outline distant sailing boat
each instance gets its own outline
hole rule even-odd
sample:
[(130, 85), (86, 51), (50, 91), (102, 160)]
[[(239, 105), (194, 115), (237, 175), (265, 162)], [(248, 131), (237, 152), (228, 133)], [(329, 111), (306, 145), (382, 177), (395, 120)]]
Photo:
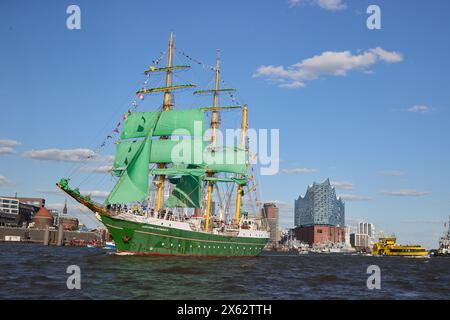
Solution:
[[(247, 106), (218, 106), (218, 93), (234, 90), (219, 88), (220, 72), (218, 59), (215, 68), (215, 89), (197, 91), (193, 94), (209, 93), (213, 95), (213, 107), (173, 110), (171, 92), (177, 89), (194, 87), (194, 85), (172, 85), (172, 74), (175, 70), (189, 68), (189, 66), (172, 66), (174, 38), (171, 33), (169, 44), (167, 66), (162, 68), (150, 67), (145, 73), (165, 73), (165, 87), (138, 90), (137, 94), (143, 95), (155, 92), (164, 92), (163, 108), (159, 111), (130, 113), (124, 123), (116, 150), (112, 174), (119, 178), (117, 183), (106, 200), (105, 206), (91, 200), (89, 196), (82, 196), (78, 189), (71, 189), (67, 178), (62, 179), (56, 184), (59, 188), (95, 213), (108, 229), (115, 243), (118, 252), (145, 255), (237, 256), (258, 256), (270, 238), (267, 225), (259, 210), (252, 218), (243, 210), (242, 199), (246, 187), (246, 194), (251, 194), (256, 187), (249, 188), (249, 181), (253, 179), (248, 173), (248, 149), (246, 145)], [(227, 109), (242, 109), (241, 142), (239, 147), (218, 146), (216, 133), (220, 120), (219, 111)], [(223, 217), (223, 207), (219, 209), (220, 217), (213, 215), (213, 195), (219, 193), (218, 185), (223, 183), (235, 185), (235, 208), (234, 217), (227, 222)], [(206, 112), (211, 112), (211, 138), (206, 145), (201, 139), (205, 131), (205, 116)], [(156, 189), (155, 205), (151, 206), (149, 192), (149, 176), (153, 176), (153, 183)], [(150, 205), (146, 210), (123, 210), (147, 201)], [(183, 149), (183, 156), (175, 161), (173, 156), (175, 148)], [(177, 141), (171, 138), (178, 135), (188, 137)], [(164, 192), (172, 190), (166, 201), (164, 201)]]

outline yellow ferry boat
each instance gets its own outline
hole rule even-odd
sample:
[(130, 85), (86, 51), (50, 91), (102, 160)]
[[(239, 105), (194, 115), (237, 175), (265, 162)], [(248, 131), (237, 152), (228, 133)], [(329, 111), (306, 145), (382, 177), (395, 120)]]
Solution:
[(425, 257), (429, 256), (429, 252), (426, 248), (419, 245), (402, 245), (396, 244), (396, 237), (394, 236), (388, 237), (380, 236), (379, 241), (375, 243), (372, 249), (372, 255), (397, 256), (421, 257)]

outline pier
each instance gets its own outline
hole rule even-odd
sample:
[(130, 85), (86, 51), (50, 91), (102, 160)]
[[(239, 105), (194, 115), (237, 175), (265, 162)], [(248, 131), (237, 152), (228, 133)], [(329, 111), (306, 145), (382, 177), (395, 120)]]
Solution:
[(44, 245), (67, 246), (83, 246), (89, 243), (96, 243), (103, 246), (106, 240), (106, 235), (98, 231), (93, 231), (85, 232), (64, 230), (61, 228), (57, 229), (53, 228), (53, 229), (48, 228), (44, 229), (18, 228), (16, 227), (0, 227), (0, 242), (14, 242), (35, 243)]

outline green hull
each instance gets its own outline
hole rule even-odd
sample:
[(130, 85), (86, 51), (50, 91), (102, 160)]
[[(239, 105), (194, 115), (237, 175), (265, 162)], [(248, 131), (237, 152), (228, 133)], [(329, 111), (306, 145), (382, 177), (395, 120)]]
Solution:
[(159, 226), (151, 224), (146, 224), (118, 219), (113, 218), (106, 215), (102, 215), (102, 221), (108, 229), (115, 243), (118, 252), (135, 254), (140, 255), (171, 255), (194, 256), (258, 256), (268, 241), (268, 238), (259, 238), (228, 236), (176, 229), (164, 226)]

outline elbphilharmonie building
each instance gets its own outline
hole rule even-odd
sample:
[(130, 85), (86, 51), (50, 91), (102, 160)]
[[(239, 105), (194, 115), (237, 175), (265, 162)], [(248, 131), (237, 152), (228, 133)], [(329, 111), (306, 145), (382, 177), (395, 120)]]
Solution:
[(314, 183), (309, 186), (304, 197), (299, 196), (299, 197), (295, 202), (295, 219), (294, 223), (296, 227), (304, 227), (318, 225), (345, 227), (345, 205), (342, 199), (336, 197), (335, 188), (331, 186), (329, 179), (328, 179), (322, 183)]

